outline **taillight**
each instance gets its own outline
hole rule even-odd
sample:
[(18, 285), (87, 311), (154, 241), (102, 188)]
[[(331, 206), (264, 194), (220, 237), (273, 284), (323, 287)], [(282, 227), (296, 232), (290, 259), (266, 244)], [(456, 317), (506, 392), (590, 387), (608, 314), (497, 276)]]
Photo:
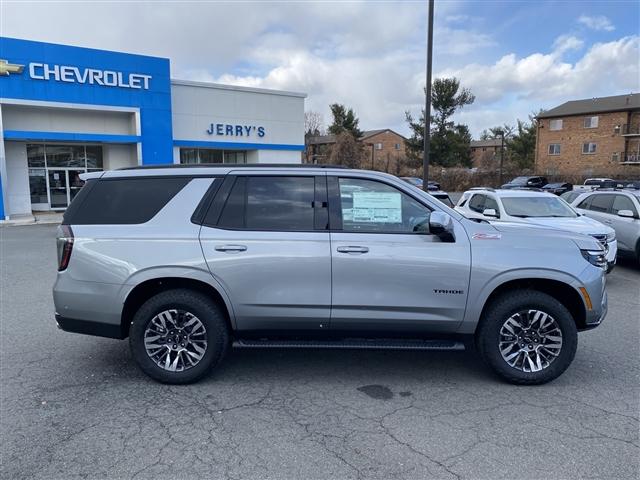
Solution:
[(69, 263), (73, 247), (74, 240), (74, 236), (71, 228), (67, 225), (62, 225), (61, 228), (62, 232), (61, 236), (57, 238), (58, 271), (62, 271), (66, 269)]

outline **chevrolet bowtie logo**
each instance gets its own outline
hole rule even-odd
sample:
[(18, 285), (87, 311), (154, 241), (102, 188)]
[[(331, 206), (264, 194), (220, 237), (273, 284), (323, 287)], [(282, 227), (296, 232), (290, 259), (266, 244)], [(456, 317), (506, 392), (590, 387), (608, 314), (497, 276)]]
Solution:
[(0, 59), (0, 76), (8, 76), (13, 73), (22, 73), (24, 65), (11, 64), (6, 60)]

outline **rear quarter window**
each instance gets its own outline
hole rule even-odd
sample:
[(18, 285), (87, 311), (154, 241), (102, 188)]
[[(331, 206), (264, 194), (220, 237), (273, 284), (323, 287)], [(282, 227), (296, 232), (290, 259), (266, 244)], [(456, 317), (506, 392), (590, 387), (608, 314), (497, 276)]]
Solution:
[(143, 224), (147, 222), (157, 214), (191, 179), (187, 177), (171, 177), (161, 178), (125, 178), (93, 180), (86, 183), (79, 194), (74, 199), (64, 215), (62, 224), (75, 225)]

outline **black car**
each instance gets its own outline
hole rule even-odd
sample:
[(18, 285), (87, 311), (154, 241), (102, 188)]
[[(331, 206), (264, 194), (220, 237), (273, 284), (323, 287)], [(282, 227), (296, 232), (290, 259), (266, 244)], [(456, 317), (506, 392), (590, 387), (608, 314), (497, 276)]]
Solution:
[[(399, 177), (404, 181), (418, 188), (423, 189), (423, 180), (418, 177)], [(429, 179), (427, 186), (427, 191), (436, 191), (440, 190), (440, 183), (430, 180)]]
[(556, 183), (550, 183), (543, 186), (542, 190), (546, 192), (553, 193), (557, 195), (562, 195), (562, 194), (573, 190), (573, 186), (571, 183), (561, 182)]
[(530, 188), (532, 189), (541, 188), (548, 183), (547, 178), (540, 176), (521, 176), (515, 178), (508, 183), (501, 186), (502, 189), (510, 189), (523, 188), (525, 189)]

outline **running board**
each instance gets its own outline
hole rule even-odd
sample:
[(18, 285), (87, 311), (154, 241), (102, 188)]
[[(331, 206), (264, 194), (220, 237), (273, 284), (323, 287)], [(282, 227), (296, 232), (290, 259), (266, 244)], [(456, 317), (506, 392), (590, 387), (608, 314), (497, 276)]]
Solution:
[(464, 344), (458, 341), (436, 340), (404, 339), (354, 339), (328, 340), (253, 340), (242, 339), (233, 342), (233, 348), (297, 348), (334, 349), (380, 349), (403, 350), (431, 350), (448, 351), (453, 350), (457, 351), (465, 349)]

